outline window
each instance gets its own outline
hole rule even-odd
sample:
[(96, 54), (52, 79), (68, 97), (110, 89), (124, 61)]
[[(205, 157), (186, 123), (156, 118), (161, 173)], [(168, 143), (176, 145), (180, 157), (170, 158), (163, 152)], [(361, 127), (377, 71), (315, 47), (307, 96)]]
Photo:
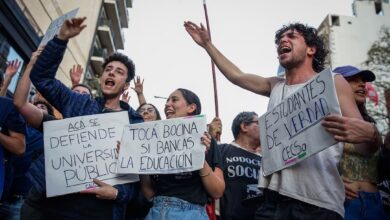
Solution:
[(375, 2), (375, 11), (377, 15), (382, 15), (383, 17), (383, 13), (382, 4), (381, 2)]
[(19, 54), (10, 43), (10, 42), (0, 31), (0, 71), (4, 73), (5, 73), (6, 68), (7, 66), (7, 62), (13, 60), (17, 59), (17, 60), (21, 61), (21, 63), (17, 73), (14, 76), (8, 88), (8, 90), (14, 93), (16, 88), (17, 83), (19, 79), (20, 73), (23, 67), (25, 62)]
[(340, 23), (339, 16), (331, 16), (331, 26), (340, 26)]

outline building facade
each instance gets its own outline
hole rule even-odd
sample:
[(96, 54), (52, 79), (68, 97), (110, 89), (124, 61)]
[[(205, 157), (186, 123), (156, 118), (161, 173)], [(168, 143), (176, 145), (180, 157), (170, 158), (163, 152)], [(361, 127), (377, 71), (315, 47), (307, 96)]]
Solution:
[(9, 87), (8, 87), (11, 94), (14, 92), (20, 73), (23, 68), (28, 62), (33, 51), (35, 51), (39, 42), (39, 37), (34, 28), (30, 23), (28, 19), (26, 18), (16, 2), (7, 0), (8, 1), (0, 1), (0, 70), (3, 74), (5, 72), (8, 61), (18, 59), (21, 63), (19, 70), (11, 82)]
[[(88, 84), (92, 87), (94, 95), (98, 93), (99, 89), (97, 78), (102, 71), (103, 60), (109, 54), (119, 49), (124, 49), (124, 38), (122, 28), (127, 28), (129, 24), (128, 8), (132, 6), (132, 0), (35, 0), (5, 0), (1, 4), (8, 4), (17, 5), (22, 16), (24, 15), (25, 19), (35, 34), (33, 43), (31, 43), (30, 48), (24, 55), (24, 60), (28, 60), (31, 54), (39, 44), (40, 40), (53, 20), (74, 9), (79, 8), (77, 17), (87, 17), (85, 23), (87, 26), (80, 35), (70, 40), (62, 62), (58, 70), (56, 77), (66, 85), (71, 86), (69, 71), (73, 65), (80, 64), (84, 69), (84, 74), (82, 82)], [(15, 42), (24, 44), (23, 40)]]
[(378, 38), (379, 33), (382, 27), (390, 27), (390, 6), (388, 0), (354, 0), (352, 7), (354, 16), (328, 15), (320, 25), (318, 29), (320, 34), (326, 39), (330, 52), (330, 64), (332, 68), (344, 65), (352, 65), (362, 67), (362, 65), (367, 59), (367, 53), (373, 44)]

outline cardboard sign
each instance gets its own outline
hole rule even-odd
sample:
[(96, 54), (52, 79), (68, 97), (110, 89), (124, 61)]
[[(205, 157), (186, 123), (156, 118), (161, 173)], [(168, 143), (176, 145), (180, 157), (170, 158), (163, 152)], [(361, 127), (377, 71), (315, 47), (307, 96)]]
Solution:
[(47, 30), (43, 38), (40, 43), (40, 47), (42, 45), (46, 45), (50, 40), (54, 38), (55, 35), (57, 35), (62, 26), (65, 21), (75, 17), (79, 9), (80, 8), (77, 8), (63, 15), (52, 21)]
[(342, 115), (341, 114), (331, 71), (327, 69), (316, 75), (297, 91), (282, 100), (279, 104), (259, 118), (260, 124), (261, 145), (263, 152), (263, 167), (264, 175), (268, 175), (293, 165), (324, 149), (333, 145), (337, 142), (330, 133), (327, 132), (320, 122), (326, 116), (330, 114)]
[(118, 153), (116, 148), (118, 140), (122, 139), (123, 127), (129, 123), (128, 113), (124, 111), (120, 112), (76, 117), (63, 120), (44, 122), (44, 143), (46, 182), (46, 187), (47, 197), (49, 197), (76, 192), (96, 186), (91, 179), (96, 178), (112, 185), (138, 181), (138, 175), (117, 175), (116, 170)]
[(201, 142), (201, 138), (206, 130), (206, 120), (205, 116), (201, 115), (200, 116), (188, 117), (141, 123), (141, 124), (128, 125), (124, 129), (119, 156), (117, 169), (118, 173), (156, 174), (177, 173), (192, 171), (203, 168), (205, 157), (205, 147)]

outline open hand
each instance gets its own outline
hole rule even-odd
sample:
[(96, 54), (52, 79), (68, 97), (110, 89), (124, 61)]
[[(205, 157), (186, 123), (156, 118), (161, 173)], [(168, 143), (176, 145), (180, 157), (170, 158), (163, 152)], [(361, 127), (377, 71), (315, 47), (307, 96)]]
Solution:
[(73, 65), (73, 66), (69, 71), (69, 73), (71, 80), (73, 86), (79, 84), (81, 79), (81, 75), (83, 74), (84, 70), (80, 64), (76, 64), (78, 65)]
[(129, 94), (129, 91), (127, 90), (123, 92), (121, 97), (121, 101), (123, 101), (127, 103), (128, 103), (131, 97)]
[(370, 123), (360, 119), (340, 116), (334, 115), (330, 115), (325, 117), (322, 123), (326, 130), (333, 135), (336, 140), (341, 142), (358, 143), (362, 143), (371, 141), (376, 128)]
[(346, 199), (350, 200), (354, 199), (358, 197), (357, 191), (352, 187), (351, 186), (351, 185), (353, 182), (347, 179), (343, 178), (343, 181), (345, 189), (345, 193)]
[(66, 20), (61, 27), (61, 28), (57, 37), (62, 40), (67, 40), (78, 35), (86, 26), (85, 23), (83, 26), (83, 23), (86, 18), (87, 17), (83, 17), (79, 18), (73, 18), (69, 20)]
[(144, 80), (143, 78), (141, 82), (140, 76), (137, 76), (134, 80), (134, 87), (131, 87), (131, 89), (132, 89), (138, 94), (136, 95), (143, 94), (143, 86)]
[(208, 31), (203, 25), (201, 22), (200, 27), (194, 23), (189, 21), (184, 22), (184, 24), (186, 30), (197, 44), (203, 47), (205, 47), (207, 43), (211, 42), (211, 40)]
[(22, 62), (17, 59), (13, 60), (12, 60), (8, 62), (7, 63), (7, 67), (5, 73), (5, 75), (11, 78), (15, 75), (19, 68), (21, 63)]

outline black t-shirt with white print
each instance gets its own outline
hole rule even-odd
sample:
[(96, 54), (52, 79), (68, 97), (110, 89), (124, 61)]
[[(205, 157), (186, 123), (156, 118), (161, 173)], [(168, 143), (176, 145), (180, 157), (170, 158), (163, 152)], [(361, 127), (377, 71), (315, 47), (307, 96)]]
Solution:
[[(152, 182), (152, 186), (155, 191), (155, 196), (162, 196), (175, 197), (186, 201), (192, 203), (201, 205), (205, 205), (207, 201), (208, 197), (207, 192), (203, 185), (201, 177), (199, 175), (199, 170), (196, 171), (179, 173), (177, 174), (169, 174), (151, 175)], [(205, 159), (213, 170), (217, 167), (221, 169), (221, 156), (216, 141), (212, 139), (211, 145), (205, 157)]]
[(248, 151), (240, 147), (235, 143), (230, 144), (223, 144), (219, 146), (221, 153), (225, 183), (225, 191), (222, 198), (220, 199), (221, 209), (221, 220), (244, 219), (254, 219), (256, 207), (254, 206), (243, 205), (243, 201), (258, 197), (261, 195), (261, 191), (257, 186), (260, 173), (261, 160), (261, 156)]

